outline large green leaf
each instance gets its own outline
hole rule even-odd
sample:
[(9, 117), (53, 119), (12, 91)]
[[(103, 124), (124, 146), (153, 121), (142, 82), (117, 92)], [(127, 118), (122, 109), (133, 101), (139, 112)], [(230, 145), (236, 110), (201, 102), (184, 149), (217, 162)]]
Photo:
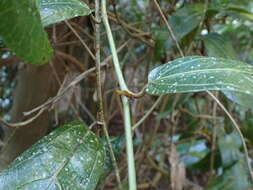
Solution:
[(170, 93), (174, 93), (193, 92), (211, 90), (217, 90), (237, 92), (244, 93), (249, 95), (253, 95), (253, 68), (251, 65), (238, 61), (227, 59), (210, 57), (194, 56), (190, 56), (188, 57), (180, 58), (166, 64), (160, 66), (151, 71), (148, 77), (148, 82), (146, 91), (150, 94), (159, 95)]
[(90, 8), (83, 2), (79, 0), (39, 0), (39, 5), (42, 23), (44, 27), (45, 26), (52, 24), (57, 23), (61, 21), (79, 16), (89, 15), (91, 12)]
[(83, 124), (80, 122), (76, 122), (66, 125), (57, 129), (34, 145), (19, 157), (4, 171), (0, 175), (0, 189), (3, 190), (79, 190), (91, 190), (95, 188), (100, 176), (103, 171), (105, 153), (102, 142)]
[(16, 53), (20, 57), (24, 60), (32, 64), (43, 64), (48, 62), (52, 55), (52, 50), (49, 42), (47, 38), (47, 35), (42, 26), (38, 9), (35, 0), (21, 0), (23, 1), (15, 0), (0, 0), (0, 36), (4, 39), (4, 43)]

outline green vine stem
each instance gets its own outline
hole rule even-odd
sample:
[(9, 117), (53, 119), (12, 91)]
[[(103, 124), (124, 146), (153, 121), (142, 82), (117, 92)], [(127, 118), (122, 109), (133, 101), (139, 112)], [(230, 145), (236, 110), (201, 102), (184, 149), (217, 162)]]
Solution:
[[(128, 168), (129, 190), (136, 190), (136, 175), (135, 170), (134, 155), (133, 148), (131, 123), (130, 106), (128, 101), (128, 97), (122, 96), (122, 101), (124, 112), (124, 123), (126, 138), (127, 157), (128, 167)], [(101, 9), (102, 7), (102, 19), (106, 30), (107, 36), (112, 54), (113, 61), (115, 70), (119, 84), (121, 90), (125, 91), (129, 91), (126, 84), (121, 70), (117, 53), (113, 37), (109, 23), (106, 8), (106, 0), (102, 0)]]
[(96, 19), (95, 26), (95, 40), (96, 60), (96, 65), (97, 83), (97, 87), (99, 106), (99, 116), (98, 120), (101, 121), (103, 129), (104, 134), (106, 138), (107, 143), (109, 147), (109, 150), (114, 169), (115, 169), (116, 178), (118, 183), (119, 187), (120, 190), (123, 190), (121, 181), (120, 176), (119, 170), (113, 150), (110, 140), (109, 134), (108, 133), (107, 126), (104, 115), (103, 100), (102, 90), (101, 81), (101, 75), (100, 48), (100, 25), (101, 21), (100, 10), (100, 0), (95, 0), (95, 21)]

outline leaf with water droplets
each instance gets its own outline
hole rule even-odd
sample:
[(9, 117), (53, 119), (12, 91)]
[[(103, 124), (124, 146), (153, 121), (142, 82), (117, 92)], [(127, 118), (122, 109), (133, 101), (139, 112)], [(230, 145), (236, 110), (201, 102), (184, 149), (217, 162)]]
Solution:
[(35, 0), (23, 0), (19, 1), (15, 0), (0, 0), (0, 35), (3, 39), (5, 44), (15, 52), (20, 58), (29, 63), (38, 65), (47, 63), (50, 59), (52, 55), (53, 51), (47, 38), (47, 35), (42, 26), (38, 9)]
[(13, 189), (18, 190), (78, 190), (91, 190), (95, 188), (100, 177), (103, 171), (105, 153), (103, 145), (99, 138), (89, 130), (87, 126), (80, 122), (76, 122), (60, 127), (34, 145), (20, 156), (5, 170), (0, 175), (0, 190), (9, 190)]
[(39, 0), (39, 5), (42, 23), (44, 27), (45, 26), (56, 23), (79, 16), (82, 16), (89, 15), (91, 12), (90, 8), (83, 2), (79, 0)]
[[(211, 33), (209, 34), (204, 36), (203, 39), (206, 50), (208, 56), (219, 57), (234, 59), (236, 59), (236, 54), (233, 47), (231, 40), (229, 40), (226, 36), (215, 33)], [(253, 96), (243, 93), (239, 92), (227, 91), (223, 91), (224, 94), (231, 100), (235, 102), (236, 102), (242, 106), (247, 109), (253, 107)]]
[(238, 61), (228, 59), (220, 58), (209, 57), (195, 56), (187, 56), (189, 57), (180, 58), (158, 67), (153, 70), (149, 73), (148, 80), (147, 88), (146, 90), (149, 94), (160, 95), (168, 93), (175, 93), (194, 92), (210, 90), (218, 90), (244, 93), (248, 95), (253, 95), (253, 68), (251, 65)]

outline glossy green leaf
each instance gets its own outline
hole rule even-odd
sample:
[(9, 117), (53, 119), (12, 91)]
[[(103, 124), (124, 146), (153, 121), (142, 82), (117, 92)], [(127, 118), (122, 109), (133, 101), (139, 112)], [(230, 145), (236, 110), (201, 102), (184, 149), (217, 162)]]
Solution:
[(15, 52), (20, 58), (29, 63), (38, 65), (47, 63), (50, 59), (52, 55), (52, 50), (49, 42), (47, 38), (47, 35), (42, 26), (38, 9), (35, 0), (24, 0), (20, 1), (14, 0), (0, 0), (0, 35), (3, 39), (5, 44)]
[(0, 175), (0, 189), (3, 190), (74, 190), (91, 190), (95, 188), (100, 176), (103, 171), (105, 151), (102, 143), (88, 128), (88, 127), (80, 122), (75, 122), (68, 125), (66, 125), (57, 129), (34, 145), (27, 151), (25, 152), (19, 157), (5, 170)]
[(41, 18), (43, 26), (45, 26), (63, 21), (64, 20), (73, 18), (78, 16), (82, 16), (89, 15), (91, 12), (90, 8), (83, 2), (79, 0), (39, 0), (39, 5)]
[[(204, 44), (207, 52), (208, 56), (219, 57), (234, 59), (236, 59), (236, 54), (232, 45), (232, 44), (231, 40), (230, 40), (223, 35), (222, 35), (215, 33), (211, 33), (203, 37)], [(227, 91), (223, 91), (224, 94), (231, 100), (241, 105), (245, 108), (247, 109), (251, 107), (253, 107), (253, 96), (244, 93), (238, 92)]]
[(148, 80), (147, 88), (146, 90), (149, 94), (160, 95), (168, 93), (175, 93), (194, 92), (210, 90), (220, 90), (225, 91), (238, 92), (243, 93), (249, 95), (253, 95), (253, 68), (251, 65), (238, 61), (227, 59), (210, 57), (194, 56), (190, 56), (188, 57), (180, 58), (158, 67), (153, 70), (149, 73)]

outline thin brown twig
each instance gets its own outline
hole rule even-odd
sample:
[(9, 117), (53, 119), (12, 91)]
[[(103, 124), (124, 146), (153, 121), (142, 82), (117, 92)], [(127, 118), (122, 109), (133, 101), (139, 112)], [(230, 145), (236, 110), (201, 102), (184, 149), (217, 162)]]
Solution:
[(183, 56), (184, 58), (184, 54), (181, 48), (180, 47), (180, 46), (176, 38), (176, 36), (175, 36), (172, 28), (168, 22), (164, 14), (161, 9), (160, 5), (158, 4), (157, 0), (153, 0), (161, 16), (167, 27), (169, 31), (169, 33), (172, 39), (176, 45), (177, 48), (182, 58)]
[(248, 168), (251, 179), (252, 183), (253, 181), (253, 174), (252, 167), (250, 162), (249, 155), (246, 143), (244, 139), (244, 137), (240, 129), (240, 127), (237, 123), (232, 116), (224, 106), (210, 91), (207, 91), (207, 92), (217, 103), (223, 111), (224, 111), (231, 121), (233, 123), (234, 127), (238, 133), (242, 142), (243, 147), (245, 155), (245, 157)]
[[(116, 20), (118, 23), (126, 33), (135, 39), (139, 40), (143, 42), (149, 46), (152, 47), (154, 47), (153, 43), (152, 43), (142, 37), (149, 36), (151, 36), (150, 33), (146, 32), (138, 31), (140, 30), (135, 30), (135, 32), (133, 32), (133, 27), (130, 26), (126, 23), (122, 21), (119, 17), (118, 13), (116, 9), (116, 5), (114, 4), (113, 8)], [(128, 30), (131, 29), (132, 29), (132, 31)]]
[[(39, 106), (27, 112), (24, 112), (24, 115), (27, 116), (36, 112), (38, 112), (35, 116), (25, 121), (16, 123), (9, 123), (0, 118), (0, 123), (6, 126), (6, 127), (13, 128), (24, 126), (30, 123), (40, 116), (42, 113), (52, 105), (59, 101), (64, 94), (82, 80), (90, 73), (95, 71), (95, 67), (92, 68), (81, 74), (72, 81), (66, 88), (62, 89), (60, 93), (58, 93), (55, 97), (48, 100), (46, 102)], [(104, 66), (107, 64), (105, 63), (102, 65)]]
[(84, 34), (88, 37), (87, 39), (94, 41), (95, 40), (94, 36), (85, 30), (82, 26), (82, 25), (77, 24), (79, 23), (72, 22), (68, 22), (72, 25), (71, 26), (75, 27), (76, 30), (78, 30)]
[[(211, 143), (212, 141), (211, 150), (212, 152), (210, 160), (210, 168), (211, 174), (209, 180), (210, 181), (211, 181), (215, 173), (214, 165), (215, 161), (216, 149), (217, 133), (217, 121), (214, 121), (214, 127), (212, 135), (212, 138)], [(213, 109), (213, 117), (216, 117), (217, 113), (217, 102), (214, 102)], [(216, 92), (216, 96), (220, 95), (219, 94), (219, 92)]]
[(193, 117), (205, 119), (217, 120), (222, 118), (210, 115), (200, 114), (195, 114), (186, 109), (182, 107), (180, 107), (179, 110), (188, 114)]
[[(68, 82), (68, 77), (69, 79), (68, 75), (66, 75), (62, 83), (59, 76), (59, 75), (56, 71), (56, 70), (53, 63), (50, 61), (49, 63), (52, 69), (54, 75), (57, 82), (60, 86), (60, 89), (58, 91), (59, 94), (63, 88), (64, 89), (65, 86)], [(68, 102), (68, 103), (72, 109), (74, 113), (79, 120), (83, 120), (82, 119), (79, 114), (76, 108), (71, 100), (71, 97)], [(75, 91), (71, 92), (74, 93), (74, 92)]]
[[(134, 24), (129, 24), (119, 18), (117, 19), (115, 14), (108, 12), (108, 16), (110, 20), (118, 24), (120, 24), (120, 23), (130, 31), (133, 33), (135, 33), (139, 35), (140, 36), (146, 36), (151, 39), (154, 40), (154, 39), (150, 33), (146, 32), (144, 32), (132, 26)], [(140, 24), (139, 22), (138, 24)]]
[(66, 21), (64, 21), (66, 24), (71, 30), (80, 41), (85, 48), (88, 52), (94, 61), (96, 59), (94, 55), (87, 45), (81, 37), (71, 25), (68, 21), (64, 20)]
[(34, 116), (24, 121), (15, 123), (11, 123), (4, 121), (1, 117), (0, 119), (0, 123), (5, 126), (9, 128), (16, 128), (21, 127), (27, 125), (32, 122), (40, 116), (46, 109), (46, 107), (42, 107), (44, 108), (40, 109), (38, 113)]
[(56, 50), (55, 53), (60, 56), (64, 58), (65, 59), (69, 60), (70, 61), (76, 66), (79, 71), (83, 72), (84, 70), (84, 64), (82, 64), (79, 60), (72, 56), (68, 54), (58, 50)]
[[(92, 68), (84, 72), (76, 77), (66, 88), (61, 90), (61, 93), (60, 93), (54, 97), (46, 101), (46, 102), (39, 106), (29, 111), (24, 113), (26, 116), (38, 111), (39, 110), (48, 105), (54, 104), (56, 102), (60, 99), (62, 95), (70, 89), (81, 81), (89, 74), (95, 71), (96, 69), (97, 68), (93, 67)], [(101, 67), (106, 66), (112, 58), (112, 56), (110, 55), (101, 63)], [(122, 50), (130, 41), (131, 40), (127, 41), (118, 48), (118, 52)]]
[(159, 97), (156, 101), (152, 106), (146, 113), (138, 122), (133, 125), (132, 130), (134, 130), (144, 122), (153, 111), (155, 109), (162, 99), (163, 96), (159, 96)]
[[(42, 114), (45, 110), (49, 109), (51, 105), (53, 105), (58, 101), (60, 100), (63, 95), (81, 81), (89, 74), (95, 71), (97, 69), (94, 67), (90, 69), (81, 74), (74, 79), (66, 88), (61, 90), (62, 91), (55, 96), (55, 97), (49, 99), (44, 103), (37, 107), (29, 111), (25, 112), (24, 111), (24, 116), (27, 116), (32, 114), (38, 112), (35, 116), (24, 121), (15, 123), (11, 123), (4, 121), (1, 117), (0, 119), (0, 123), (5, 126), (9, 128), (14, 128), (21, 127), (27, 125), (32, 122)], [(106, 66), (109, 62), (111, 60), (112, 56), (110, 55), (101, 63), (101, 67)], [(118, 51), (120, 51), (131, 41), (129, 40), (128, 40), (118, 48)]]

